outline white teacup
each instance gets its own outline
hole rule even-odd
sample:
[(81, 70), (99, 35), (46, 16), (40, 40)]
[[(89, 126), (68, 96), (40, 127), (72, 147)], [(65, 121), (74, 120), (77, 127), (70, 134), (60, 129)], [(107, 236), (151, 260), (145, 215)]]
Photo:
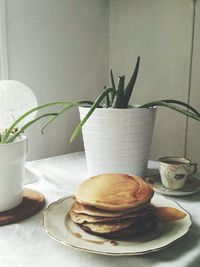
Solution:
[(162, 183), (165, 188), (174, 190), (183, 188), (186, 182), (188, 177), (193, 174), (196, 173), (197, 167), (197, 163), (192, 163), (189, 159), (178, 157), (164, 157), (159, 159), (159, 169)]

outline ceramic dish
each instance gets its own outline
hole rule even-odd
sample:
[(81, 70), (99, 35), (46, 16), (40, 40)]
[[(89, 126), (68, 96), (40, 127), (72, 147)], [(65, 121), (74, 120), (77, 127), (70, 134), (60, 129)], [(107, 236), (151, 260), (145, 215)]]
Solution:
[(146, 234), (140, 237), (124, 241), (110, 240), (85, 233), (80, 227), (73, 223), (68, 214), (70, 208), (73, 201), (72, 197), (63, 198), (49, 205), (49, 207), (43, 212), (43, 228), (51, 237), (63, 244), (70, 247), (84, 251), (99, 254), (110, 255), (114, 256), (135, 255), (145, 254), (166, 248), (168, 246), (173, 244), (177, 240), (184, 236), (188, 232), (192, 222), (189, 214), (180, 207), (177, 203), (162, 196), (155, 194), (151, 202), (156, 206), (164, 206), (173, 207), (185, 212), (187, 214), (183, 219), (172, 222), (164, 223), (160, 223), (158, 229), (153, 233)]
[(172, 190), (165, 188), (161, 182), (160, 176), (158, 175), (153, 175), (155, 176), (151, 176), (151, 178), (146, 178), (145, 181), (151, 185), (153, 187), (154, 191), (160, 194), (162, 194), (172, 196), (179, 196), (190, 195), (196, 193), (200, 191), (200, 181), (199, 179), (192, 176), (193, 177), (190, 177), (183, 188), (178, 190)]

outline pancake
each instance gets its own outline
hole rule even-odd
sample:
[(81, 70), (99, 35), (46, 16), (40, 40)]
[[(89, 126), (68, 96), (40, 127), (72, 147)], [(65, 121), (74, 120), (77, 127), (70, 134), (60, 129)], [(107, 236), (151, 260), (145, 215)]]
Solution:
[(112, 223), (84, 223), (80, 225), (86, 227), (90, 230), (90, 231), (94, 233), (105, 234), (111, 233), (122, 230), (123, 229), (127, 228), (131, 225), (133, 224), (133, 219), (128, 219), (130, 220), (126, 220)]
[(88, 179), (82, 182), (78, 187), (75, 192), (75, 197), (78, 202), (82, 204), (95, 207), (101, 209), (105, 210), (118, 211), (122, 211), (126, 210), (130, 208), (137, 207), (146, 203), (149, 203), (153, 195), (153, 189), (142, 179), (136, 176), (132, 176), (125, 174), (101, 174)]
[(130, 213), (125, 213), (120, 216), (116, 217), (107, 217), (93, 216), (85, 214), (76, 213), (74, 209), (74, 205), (72, 205), (72, 206), (69, 213), (71, 218), (74, 222), (78, 224), (89, 223), (102, 223), (104, 222), (113, 223), (127, 219), (131, 219), (135, 218), (140, 219), (142, 216), (144, 219), (148, 216), (155, 214), (155, 209), (154, 207), (149, 205), (149, 206), (144, 208), (141, 210)]
[(85, 205), (77, 202), (78, 201), (75, 201), (72, 206), (73, 211), (78, 214), (84, 214), (92, 216), (104, 217), (108, 217), (115, 218), (122, 216), (128, 213), (132, 213), (139, 210), (144, 208), (145, 207), (149, 205), (149, 203), (146, 203), (137, 207), (132, 208), (122, 211), (108, 211), (96, 208), (92, 206)]
[(88, 233), (93, 234), (91, 235), (103, 236), (107, 238), (120, 238), (118, 239), (127, 238), (131, 238), (145, 233), (151, 231), (155, 230), (157, 225), (156, 218), (155, 216), (151, 216), (146, 220), (141, 221), (135, 220), (131, 220), (123, 224), (119, 223), (111, 224), (100, 224), (84, 223), (80, 225), (81, 228)]
[(75, 192), (75, 200), (71, 207), (69, 214), (73, 222), (77, 224), (85, 231), (91, 234), (112, 238), (127, 238), (153, 230), (156, 226), (156, 210), (150, 203), (153, 193), (153, 189), (142, 179), (136, 176), (132, 176), (125, 174), (116, 174), (103, 174), (95, 176), (84, 181), (79, 185)]
[(140, 236), (147, 233), (148, 232), (154, 232), (154, 235), (157, 227), (157, 221), (154, 219), (156, 218), (152, 218), (147, 221), (145, 221), (142, 223), (136, 224), (129, 227), (125, 229), (118, 231), (119, 232), (110, 233), (103, 236), (109, 238), (114, 239), (114, 238), (119, 240), (120, 239), (126, 239), (135, 237)]

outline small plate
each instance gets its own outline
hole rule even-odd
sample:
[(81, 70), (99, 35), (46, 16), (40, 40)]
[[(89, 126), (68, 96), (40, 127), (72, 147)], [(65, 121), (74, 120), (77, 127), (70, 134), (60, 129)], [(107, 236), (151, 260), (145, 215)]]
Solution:
[(93, 253), (113, 256), (136, 255), (144, 254), (163, 249), (172, 244), (177, 240), (184, 236), (188, 232), (190, 227), (192, 224), (191, 219), (189, 214), (175, 202), (160, 195), (155, 194), (152, 200), (152, 204), (158, 207), (161, 206), (174, 207), (186, 213), (186, 215), (183, 219), (166, 223), (159, 223), (157, 230), (133, 239), (125, 240), (124, 241), (112, 240), (91, 235), (83, 231), (79, 226), (72, 222), (68, 214), (68, 213), (73, 201), (73, 197), (63, 198), (50, 204), (43, 214), (43, 228), (52, 238), (65, 245), (79, 250)]
[(165, 188), (161, 182), (160, 175), (158, 174), (151, 176), (151, 178), (147, 177), (146, 179), (145, 177), (145, 181), (151, 185), (153, 187), (154, 191), (160, 194), (162, 194), (172, 196), (179, 196), (190, 195), (196, 193), (200, 191), (200, 179), (196, 178), (192, 176), (190, 177), (182, 189), (177, 190), (173, 190)]

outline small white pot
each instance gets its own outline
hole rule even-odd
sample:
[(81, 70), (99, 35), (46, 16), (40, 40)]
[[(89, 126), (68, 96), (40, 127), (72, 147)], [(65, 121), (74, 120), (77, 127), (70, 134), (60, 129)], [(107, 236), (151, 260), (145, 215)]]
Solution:
[[(96, 175), (102, 173), (110, 173), (112, 172), (133, 174), (143, 177), (147, 166), (151, 143), (155, 118), (156, 108), (142, 109), (137, 108), (121, 109), (111, 109), (97, 108), (82, 128), (83, 138), (89, 175)], [(81, 121), (90, 109), (86, 107), (80, 107), (79, 109)]]
[(2, 212), (13, 208), (17, 206), (22, 202), (23, 198), (22, 194), (23, 192), (24, 168), (25, 164), (25, 160), (27, 153), (27, 138), (24, 136), (20, 136), (15, 142), (6, 144), (0, 144), (0, 212)]

